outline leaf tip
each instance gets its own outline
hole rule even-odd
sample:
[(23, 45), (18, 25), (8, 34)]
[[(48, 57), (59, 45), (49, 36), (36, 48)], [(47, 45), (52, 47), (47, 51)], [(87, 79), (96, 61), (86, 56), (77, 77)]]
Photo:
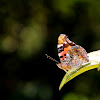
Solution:
[(60, 84), (59, 88), (59, 92), (62, 88), (62, 87)]

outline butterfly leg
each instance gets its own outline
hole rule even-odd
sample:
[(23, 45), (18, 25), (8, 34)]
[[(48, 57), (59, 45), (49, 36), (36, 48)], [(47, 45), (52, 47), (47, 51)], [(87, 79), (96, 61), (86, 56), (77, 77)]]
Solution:
[(68, 75), (70, 78), (70, 75), (67, 70), (64, 70)]

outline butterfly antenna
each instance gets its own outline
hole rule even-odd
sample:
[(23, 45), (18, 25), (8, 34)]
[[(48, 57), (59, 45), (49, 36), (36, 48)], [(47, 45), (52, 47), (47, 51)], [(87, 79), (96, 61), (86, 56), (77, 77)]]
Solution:
[(46, 54), (45, 54), (47, 57), (48, 58), (51, 60), (57, 62), (55, 63), (60, 63), (58, 61), (51, 57)]

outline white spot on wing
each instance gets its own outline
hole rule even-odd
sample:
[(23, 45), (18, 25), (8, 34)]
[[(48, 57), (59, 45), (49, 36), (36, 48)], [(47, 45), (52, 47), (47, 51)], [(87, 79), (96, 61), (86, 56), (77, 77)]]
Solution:
[(58, 54), (59, 58), (61, 55), (59, 52)]
[(67, 44), (66, 40), (64, 43)]
[(62, 44), (58, 44), (57, 47), (58, 48), (64, 45)]

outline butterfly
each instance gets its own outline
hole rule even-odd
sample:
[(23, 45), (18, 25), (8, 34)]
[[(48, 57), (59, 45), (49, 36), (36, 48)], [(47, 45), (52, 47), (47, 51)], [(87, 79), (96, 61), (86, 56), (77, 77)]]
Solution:
[(85, 63), (89, 62), (89, 56), (88, 58), (86, 50), (82, 47), (76, 44), (68, 39), (67, 35), (63, 34), (60, 34), (58, 38), (58, 42), (57, 46), (58, 54), (60, 61), (60, 63), (51, 57), (46, 54), (46, 55), (49, 59), (53, 60), (58, 64), (56, 64), (58, 67), (66, 72), (72, 69), (76, 69), (81, 67), (83, 63)]

